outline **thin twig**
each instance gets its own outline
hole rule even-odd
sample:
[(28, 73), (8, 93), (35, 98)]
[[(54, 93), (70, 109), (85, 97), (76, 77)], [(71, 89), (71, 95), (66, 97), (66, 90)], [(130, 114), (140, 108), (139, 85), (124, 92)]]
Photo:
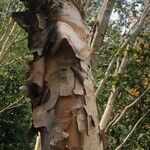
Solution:
[(118, 118), (117, 116), (117, 119), (115, 121), (112, 125), (113, 126), (115, 126), (122, 118), (127, 110), (132, 107), (138, 102), (140, 101), (142, 97), (146, 95), (146, 94), (150, 89), (150, 87), (148, 87), (136, 100), (129, 105), (125, 107), (121, 114), (120, 114)]
[(137, 127), (144, 117), (146, 117), (146, 114), (147, 116), (150, 111), (148, 109), (148, 112), (143, 115), (137, 122), (134, 126), (133, 128), (123, 141), (115, 150), (120, 150), (122, 147), (126, 142), (132, 134), (136, 128)]
[(4, 51), (5, 47), (6, 46), (8, 41), (12, 35), (15, 30), (17, 24), (15, 22), (12, 27), (10, 32), (9, 33), (9, 34), (5, 40), (2, 45), (1, 52), (2, 53)]
[(26, 39), (27, 37), (28, 36), (24, 36), (24, 37), (20, 39), (13, 42), (13, 44), (15, 44)]
[(112, 121), (110, 121), (110, 122), (107, 126), (105, 130), (105, 134), (108, 130), (108, 129), (118, 117), (119, 115), (119, 113), (117, 113), (115, 117), (114, 117)]
[[(7, 54), (9, 49), (14, 43), (14, 42), (18, 36), (21, 30), (21, 28), (20, 28), (13, 39), (11, 41), (7, 48), (3, 50), (3, 53), (0, 53), (0, 62), (2, 62), (2, 60), (3, 60), (5, 55)], [(3, 54), (3, 55), (2, 56), (2, 54)]]
[(13, 109), (24, 105), (30, 102), (30, 100), (27, 100), (22, 103), (17, 104), (19, 105), (15, 105), (11, 107), (8, 109), (7, 110)]
[(16, 101), (7, 106), (1, 110), (0, 109), (0, 113), (2, 113), (7, 110), (9, 110), (9, 109), (17, 104), (23, 100), (24, 96), (23, 96)]
[[(10, 65), (15, 62), (19, 60), (20, 62), (25, 63), (27, 61), (23, 60), (23, 58), (22, 57), (18, 57), (14, 59), (7, 60), (7, 62), (3, 61), (4, 62), (0, 63), (0, 67), (3, 67), (9, 65)], [(1, 69), (2, 69), (3, 68), (1, 68)]]
[[(15, 28), (16, 25), (17, 24), (12, 21), (12, 17), (9, 17), (9, 21), (8, 21), (8, 24), (4, 26), (6, 27), (5, 30), (2, 36), (1, 36), (0, 41), (2, 43), (2, 46), (1, 47), (3, 47), (3, 46), (8, 40), (7, 40), (9, 36), (10, 37), (12, 35), (14, 29), (13, 28)], [(18, 7), (16, 11), (18, 11), (19, 9)], [(23, 8), (21, 10), (23, 10)], [(11, 24), (12, 24), (12, 25)], [(11, 26), (10, 25), (11, 25)]]
[[(5, 14), (5, 18), (7, 16), (11, 5), (11, 1), (10, 0), (6, 10)], [(0, 32), (2, 31), (4, 26), (5, 26), (5, 19), (3, 17), (3, 22), (1, 27)]]
[[(7, 42), (11, 36), (16, 26), (16, 22), (15, 24), (12, 20), (12, 17), (9, 17), (9, 20), (7, 25), (4, 26), (6, 27), (4, 32), (0, 39), (0, 45), (1, 43), (0, 47), (1, 49), (5, 49), (2, 47), (5, 46)], [(18, 9), (15, 11), (19, 11), (20, 9), (20, 8), (16, 8)], [(22, 9), (21, 7), (21, 11), (24, 10), (24, 6)]]

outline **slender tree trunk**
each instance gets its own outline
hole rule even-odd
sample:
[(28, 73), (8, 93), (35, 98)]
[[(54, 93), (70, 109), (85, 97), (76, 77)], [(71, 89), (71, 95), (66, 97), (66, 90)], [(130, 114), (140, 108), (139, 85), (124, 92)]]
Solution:
[[(150, 1), (147, 1), (147, 2), (141, 15), (138, 21), (134, 26), (134, 28), (130, 31), (129, 35), (130, 35), (128, 39), (125, 41), (121, 47), (121, 48), (125, 49), (123, 58), (122, 59), (119, 68), (117, 65), (117, 68), (114, 74), (114, 75), (119, 77), (121, 79), (128, 63), (129, 56), (128, 55), (128, 50), (132, 48), (134, 44), (136, 39), (140, 33), (146, 23), (146, 19), (148, 15), (150, 12)], [(101, 131), (105, 131), (107, 128), (109, 122), (110, 116), (111, 116), (114, 105), (114, 103), (116, 99), (119, 89), (119, 85), (114, 85), (116, 86), (112, 86), (112, 89), (108, 99), (106, 107), (100, 122), (100, 129)], [(116, 57), (117, 59), (117, 55), (115, 55), (115, 57), (113, 59)], [(109, 65), (109, 70), (111, 68)], [(111, 63), (110, 65), (112, 65), (112, 61)], [(116, 52), (119, 53), (119, 52), (120, 51)], [(107, 74), (106, 74), (107, 76), (109, 75)], [(102, 84), (101, 82), (100, 85)], [(103, 83), (103, 80), (102, 81)]]
[(97, 18), (93, 31), (94, 31), (92, 36), (91, 37), (90, 44), (91, 48), (93, 51), (92, 58), (91, 63), (92, 61), (92, 68), (97, 68), (97, 61), (101, 52), (101, 48), (106, 32), (108, 27), (111, 14), (115, 4), (116, 0), (104, 0), (103, 4), (97, 17)]
[(33, 110), (33, 126), (31, 132), (35, 131), (40, 132), (41, 138), (41, 150), (66, 150), (64, 149), (72, 150), (103, 150), (103, 144), (100, 145), (101, 141), (98, 124), (98, 117), (94, 92), (90, 62), (91, 51), (85, 41), (88, 32), (82, 22), (80, 4), (79, 0), (58, 0), (21, 0), (24, 2), (26, 9), (24, 12), (19, 12), (13, 13), (12, 17), (28, 34), (28, 46), (31, 52), (34, 56), (34, 59), (29, 63), (30, 69), (27, 81), (27, 85), (20, 88), (26, 96), (30, 96)]

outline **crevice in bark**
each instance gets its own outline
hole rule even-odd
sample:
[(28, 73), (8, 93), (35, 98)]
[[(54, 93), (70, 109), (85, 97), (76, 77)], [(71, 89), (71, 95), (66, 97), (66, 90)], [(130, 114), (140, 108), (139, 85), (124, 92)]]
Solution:
[(98, 124), (98, 117), (94, 92), (90, 62), (91, 49), (88, 46), (86, 42), (87, 30), (83, 24), (81, 15), (76, 5), (72, 1), (62, 0), (57, 0), (53, 1), (47, 0), (42, 1), (40, 0), (21, 0), (24, 2), (26, 9), (24, 12), (17, 12), (12, 14), (12, 16), (17, 23), (28, 33), (28, 45), (30, 52), (34, 55), (34, 59), (30, 64), (30, 74), (27, 80), (27, 85), (21, 88), (25, 95), (31, 98), (33, 113), (33, 129), (37, 129), (41, 136), (41, 150), (64, 150), (66, 149), (71, 150), (75, 149), (78, 150), (82, 149), (85, 150), (95, 150), (100, 149), (100, 136)]

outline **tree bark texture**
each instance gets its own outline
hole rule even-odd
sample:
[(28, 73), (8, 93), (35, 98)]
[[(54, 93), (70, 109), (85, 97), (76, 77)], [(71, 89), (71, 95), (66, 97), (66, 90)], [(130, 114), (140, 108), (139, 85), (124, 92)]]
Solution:
[(26, 9), (24, 12), (16, 12), (12, 14), (13, 19), (28, 33), (28, 46), (34, 58), (29, 64), (30, 69), (28, 74), (27, 85), (20, 88), (26, 96), (31, 98), (31, 100), (33, 111), (33, 120), (32, 133), (36, 132), (40, 132), (41, 138), (41, 150), (101, 150), (100, 144), (101, 142), (98, 124), (98, 116), (94, 94), (94, 90), (92, 80), (92, 76), (90, 62), (90, 57), (92, 50), (87, 46), (86, 39), (88, 32), (83, 23), (80, 10), (79, 8), (80, 4), (79, 0), (22, 0), (25, 5)]

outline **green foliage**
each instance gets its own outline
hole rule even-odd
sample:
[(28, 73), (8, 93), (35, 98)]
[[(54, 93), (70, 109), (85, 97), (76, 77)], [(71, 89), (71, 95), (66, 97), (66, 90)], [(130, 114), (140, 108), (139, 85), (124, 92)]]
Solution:
[[(150, 86), (150, 72), (149, 68), (150, 60), (150, 55), (149, 50), (150, 48), (148, 43), (150, 38), (150, 34), (149, 29), (145, 27), (142, 31), (140, 35), (137, 39), (133, 48), (129, 49), (128, 54), (129, 52), (129, 57), (128, 64), (126, 68), (125, 72), (122, 77), (114, 75), (114, 71), (116, 67), (116, 63), (114, 66), (109, 77), (107, 82), (104, 86), (103, 90), (100, 93), (97, 102), (100, 112), (99, 110), (100, 119), (105, 108), (112, 85), (119, 86), (119, 90), (116, 103), (115, 104), (111, 118), (111, 121), (115, 117), (117, 113), (121, 113), (124, 108), (131, 103), (138, 97), (139, 97), (148, 86)], [(115, 7), (115, 11), (119, 12), (120, 18), (117, 20), (110, 22), (108, 31), (107, 31), (99, 58), (97, 67), (95, 70), (95, 87), (97, 87), (98, 83), (104, 76), (104, 74), (112, 58), (119, 49), (120, 53), (120, 60), (122, 57), (123, 51), (120, 47), (127, 32), (131, 25), (126, 23), (127, 17), (122, 18), (130, 7), (131, 7), (130, 12), (134, 17), (136, 9), (135, 5), (141, 5), (142, 3), (137, 2), (133, 2), (132, 5), (126, 5), (119, 0)], [(148, 94), (142, 98), (135, 106), (131, 108), (126, 112), (124, 117), (120, 120), (116, 126), (110, 128), (107, 133), (108, 141), (108, 145), (110, 150), (114, 149), (122, 143), (124, 139), (132, 129), (136, 122), (141, 118), (143, 114), (149, 110), (150, 100)], [(123, 150), (149, 150), (150, 130), (149, 124), (150, 120), (150, 115), (149, 115), (143, 119), (141, 123), (136, 129), (129, 139), (123, 147)], [(137, 16), (139, 15), (138, 11)]]
[[(32, 146), (27, 140), (27, 132), (30, 125), (31, 117), (31, 107), (29, 103), (27, 103), (25, 98), (24, 98), (21, 104), (11, 109), (9, 109), (0, 114), (0, 131), (1, 135), (0, 140), (0, 149), (3, 150), (15, 150), (26, 149), (30, 150)], [(0, 110), (4, 108), (17, 100), (21, 97), (21, 94), (19, 90), (19, 87), (25, 83), (25, 63), (23, 63), (23, 61), (28, 54), (27, 55), (25, 44), (26, 43), (20, 42), (10, 48), (10, 51), (7, 56), (6, 59), (8, 59), (5, 64), (1, 67), (0, 72)]]
[[(1, 59), (0, 64), (0, 111), (2, 110), (19, 99), (20, 99), (21, 95), (19, 88), (21, 85), (25, 84), (26, 79), (25, 74), (27, 68), (26, 65), (26, 61), (29, 55), (28, 51), (27, 50), (27, 44), (26, 39), (20, 41), (21, 38), (26, 36), (24, 32), (22, 30), (18, 36), (13, 43), (10, 43), (10, 40), (7, 41), (5, 45), (6, 45), (6, 49), (4, 49), (4, 53), (1, 53), (0, 58)], [(19, 149), (29, 150), (33, 149), (33, 144), (28, 143), (27, 134), (28, 128), (30, 127), (31, 121), (31, 108), (30, 103), (25, 99), (27, 98), (23, 98), (23, 100), (17, 104), (4, 111), (0, 113), (0, 134), (1, 132), (0, 141), (0, 150), (21, 150)], [(1, 18), (0, 26), (2, 30), (1, 31), (1, 38), (5, 32), (6, 29), (9, 22), (10, 17), (9, 17), (12, 11), (17, 9), (20, 5), (21, 4), (17, 1), (13, 2), (6, 1), (0, 5), (0, 20)], [(9, 38), (10, 39), (14, 37), (19, 27), (17, 26), (13, 33)], [(13, 23), (13, 22), (12, 21), (9, 28), (10, 30)], [(9, 45), (11, 46), (7, 49), (8, 44)], [(1, 41), (2, 46), (3, 45), (3, 41)], [(1, 51), (2, 52), (2, 48)]]

